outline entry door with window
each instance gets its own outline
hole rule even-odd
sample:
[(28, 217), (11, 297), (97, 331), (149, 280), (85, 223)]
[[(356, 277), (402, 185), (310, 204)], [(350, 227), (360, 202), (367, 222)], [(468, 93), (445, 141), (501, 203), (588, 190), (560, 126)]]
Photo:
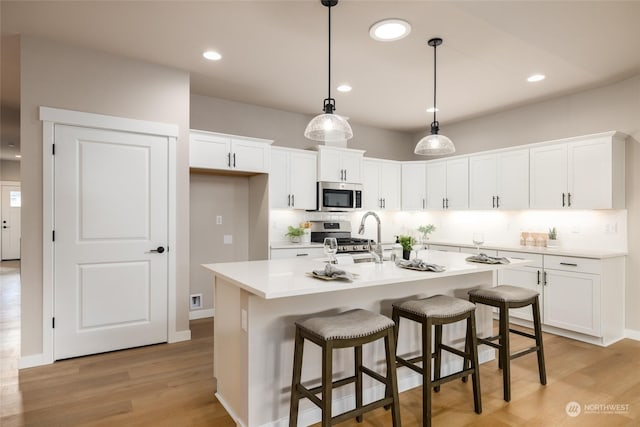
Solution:
[(164, 137), (117, 131), (59, 125), (55, 125), (54, 186), (54, 344), (54, 358), (59, 359), (145, 345), (167, 341), (167, 306), (168, 168), (168, 139)]
[(1, 232), (1, 244), (0, 251), (2, 260), (15, 260), (20, 259), (21, 229), (21, 193), (20, 186), (12, 185), (3, 185), (1, 192)]

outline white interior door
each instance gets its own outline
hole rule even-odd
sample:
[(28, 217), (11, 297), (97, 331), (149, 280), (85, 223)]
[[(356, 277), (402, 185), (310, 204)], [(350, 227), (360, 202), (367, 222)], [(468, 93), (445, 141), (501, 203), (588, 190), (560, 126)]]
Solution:
[(168, 139), (164, 137), (108, 130), (55, 125), (54, 185), (54, 358), (59, 359), (167, 341), (167, 303), (168, 179)]
[(21, 227), (21, 193), (20, 186), (8, 185), (3, 185), (1, 193), (1, 218), (2, 224), (1, 233), (1, 260), (11, 260), (20, 259)]

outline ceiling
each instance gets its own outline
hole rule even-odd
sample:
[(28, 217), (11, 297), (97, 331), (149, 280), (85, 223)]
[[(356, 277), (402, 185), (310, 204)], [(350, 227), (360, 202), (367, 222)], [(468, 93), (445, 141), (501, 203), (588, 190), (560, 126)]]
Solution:
[[(433, 76), (433, 50), (425, 42), (436, 35), (445, 39), (438, 51), (438, 117), (441, 125), (616, 81), (640, 73), (640, 1), (587, 1), (373, 1), (342, 0), (332, 11), (332, 78), (338, 114), (348, 116), (352, 122), (407, 132), (426, 130), (432, 116), (424, 110), (432, 104)], [(265, 0), (243, 1), (15, 1), (1, 0), (2, 34), (29, 34), (190, 71), (192, 93), (307, 114), (320, 114), (327, 89), (327, 9), (317, 0), (275, 1)], [(383, 18), (400, 18), (409, 21), (413, 29), (408, 37), (395, 42), (377, 42), (368, 37), (369, 26)], [(203, 59), (201, 53), (209, 48), (219, 51), (224, 58), (214, 63)], [(548, 79), (533, 85), (525, 80), (532, 73), (544, 73)], [(353, 91), (345, 94), (334, 89), (342, 81), (353, 85)]]

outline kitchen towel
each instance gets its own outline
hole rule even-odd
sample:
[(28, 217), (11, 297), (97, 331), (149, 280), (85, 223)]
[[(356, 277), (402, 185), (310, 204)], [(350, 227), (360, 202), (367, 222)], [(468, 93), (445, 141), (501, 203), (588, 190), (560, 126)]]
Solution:
[(425, 271), (440, 272), (445, 271), (445, 267), (435, 264), (428, 263), (421, 259), (416, 258), (411, 260), (398, 260), (397, 265), (403, 268), (412, 269), (421, 271)]
[(507, 264), (511, 262), (505, 257), (492, 257), (487, 255), (483, 253), (479, 253), (481, 254), (474, 255), (466, 258), (466, 261), (473, 262), (489, 264)]
[(320, 270), (313, 270), (313, 275), (321, 278), (342, 279), (353, 280), (354, 277), (352, 273), (337, 268), (331, 264), (326, 264), (324, 269)]

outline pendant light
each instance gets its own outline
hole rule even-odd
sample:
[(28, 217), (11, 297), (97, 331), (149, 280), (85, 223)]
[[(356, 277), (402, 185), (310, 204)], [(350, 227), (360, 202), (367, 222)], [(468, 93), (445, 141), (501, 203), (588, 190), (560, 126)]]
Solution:
[(321, 3), (328, 8), (328, 96), (324, 101), (323, 109), (324, 113), (313, 118), (306, 127), (304, 134), (306, 138), (317, 141), (332, 142), (338, 142), (353, 138), (353, 133), (351, 127), (346, 119), (333, 113), (335, 109), (335, 100), (331, 96), (331, 8), (337, 5), (338, 0), (321, 0)]
[(441, 155), (450, 154), (455, 152), (455, 148), (452, 141), (446, 136), (439, 134), (439, 123), (436, 118), (437, 107), (436, 104), (436, 47), (442, 44), (443, 40), (440, 38), (433, 38), (428, 41), (428, 45), (434, 48), (434, 84), (433, 95), (434, 99), (433, 106), (433, 121), (431, 124), (431, 133), (420, 140), (417, 144), (414, 151), (415, 154), (428, 156), (435, 155)]

